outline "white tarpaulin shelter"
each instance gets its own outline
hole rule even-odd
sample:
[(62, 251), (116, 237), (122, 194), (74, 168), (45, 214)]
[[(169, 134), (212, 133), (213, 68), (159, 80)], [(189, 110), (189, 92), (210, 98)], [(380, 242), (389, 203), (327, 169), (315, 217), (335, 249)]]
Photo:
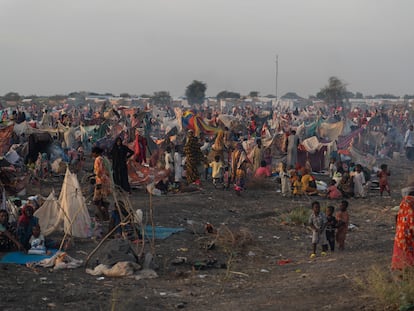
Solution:
[(41, 207), (35, 212), (35, 216), (39, 218), (39, 222), (42, 233), (46, 236), (57, 230), (63, 230), (65, 234), (75, 237), (86, 238), (91, 236), (91, 221), (88, 210), (85, 203), (85, 199), (82, 193), (76, 174), (71, 173), (69, 169), (67, 169), (60, 194), (57, 201), (53, 190), (52, 192)]

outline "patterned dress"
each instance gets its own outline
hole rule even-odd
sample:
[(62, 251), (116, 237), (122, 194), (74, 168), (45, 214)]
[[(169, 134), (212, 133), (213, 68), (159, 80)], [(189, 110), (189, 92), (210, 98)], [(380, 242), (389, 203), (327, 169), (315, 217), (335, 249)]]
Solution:
[(403, 269), (410, 266), (414, 266), (414, 196), (405, 196), (400, 204), (400, 208), (397, 217), (397, 221), (392, 260), (392, 269)]
[(198, 140), (193, 134), (192, 132), (189, 132), (187, 142), (184, 147), (184, 151), (186, 156), (186, 177), (189, 184), (200, 180), (200, 175), (197, 167), (200, 163), (203, 157)]
[(106, 166), (104, 161), (109, 162), (102, 157), (104, 156), (99, 156), (95, 158), (94, 165), (94, 172), (96, 176), (96, 180), (95, 191), (93, 200), (96, 201), (104, 200), (109, 194), (110, 192), (110, 182), (111, 180), (109, 171), (107, 168), (107, 164)]

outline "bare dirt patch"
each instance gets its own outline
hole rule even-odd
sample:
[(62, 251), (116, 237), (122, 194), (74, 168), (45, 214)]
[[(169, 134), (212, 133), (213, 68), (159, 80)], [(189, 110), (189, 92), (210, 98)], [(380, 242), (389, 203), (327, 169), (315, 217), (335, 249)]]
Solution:
[[(390, 209), (399, 204), (402, 182), (399, 177), (407, 174), (411, 167), (408, 162), (389, 163), (392, 173), (390, 181), (392, 188), (392, 197), (380, 198), (378, 192), (372, 191), (367, 199), (349, 199), (351, 223), (357, 226), (347, 234), (346, 251), (330, 253), (325, 257), (309, 258), (311, 251), (310, 231), (305, 226), (286, 222), (284, 216), (297, 206), (303, 206), (310, 209), (310, 202), (306, 197), (296, 201), (281, 196), (276, 190), (276, 185), (259, 189), (249, 189), (238, 197), (234, 192), (215, 189), (211, 183), (203, 183), (203, 190), (189, 193), (170, 194), (160, 197), (152, 197), (155, 224), (160, 226), (181, 227), (186, 229), (166, 239), (156, 241), (155, 250), (158, 278), (138, 281), (126, 278), (108, 278), (100, 279), (86, 274), (83, 268), (55, 272), (44, 268), (33, 270), (19, 265), (2, 265), (0, 269), (3, 281), (0, 287), (0, 310), (133, 310), (233, 310), (376, 310), (385, 308), (363, 287), (366, 278), (374, 265), (389, 270), (393, 244), (395, 212)], [(96, 246), (96, 242), (76, 240), (76, 244), (68, 253), (75, 258), (82, 259)], [(130, 202), (147, 213), (149, 206), (149, 195), (142, 190), (134, 190)], [(52, 186), (59, 190), (59, 180), (54, 183), (44, 184), (40, 189), (36, 186), (28, 192), (46, 195)], [(312, 197), (319, 200), (323, 208), (331, 204), (338, 208), (339, 202)], [(215, 232), (205, 233), (205, 222), (212, 223)], [(182, 263), (177, 262), (177, 257), (185, 257)]]

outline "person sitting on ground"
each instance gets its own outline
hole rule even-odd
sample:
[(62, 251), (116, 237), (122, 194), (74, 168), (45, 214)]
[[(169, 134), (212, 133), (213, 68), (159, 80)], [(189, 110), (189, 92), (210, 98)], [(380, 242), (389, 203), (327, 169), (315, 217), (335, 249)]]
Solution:
[[(130, 226), (131, 218), (125, 219), (128, 217), (129, 213), (125, 207), (125, 203), (122, 201), (118, 201), (118, 202), (114, 210), (112, 211), (108, 228), (108, 233), (113, 230), (115, 231), (111, 234), (114, 234), (116, 238), (120, 238), (122, 237), (127, 238), (133, 235), (133, 229), (131, 225)], [(123, 221), (127, 223), (125, 225), (120, 222)], [(118, 227), (115, 229), (113, 228)], [(122, 218), (121, 216), (122, 213)]]
[(44, 254), (46, 253), (45, 240), (44, 236), (41, 233), (40, 225), (38, 224), (32, 227), (32, 234), (29, 240), (30, 248), (28, 252), (30, 254)]
[(353, 197), (354, 194), (353, 189), (353, 181), (349, 174), (350, 173), (344, 173), (338, 186), (338, 188), (341, 192), (343, 196), (343, 197), (348, 198)]
[(314, 178), (306, 168), (304, 168), (303, 171), (301, 180), (302, 186), (302, 190), (308, 195), (313, 195), (317, 194), (317, 190), (316, 183)]
[(39, 224), (39, 219), (33, 215), (34, 211), (34, 209), (32, 205), (26, 204), (22, 209), (22, 213), (18, 220), (17, 227), (17, 234), (18, 240), (26, 249), (30, 249), (30, 245), (29, 240), (33, 233), (33, 227)]
[(169, 177), (167, 176), (159, 181), (155, 186), (155, 188), (161, 191), (161, 194), (166, 194), (168, 193), (169, 183)]
[(301, 176), (295, 173), (294, 174), (292, 177), (292, 186), (293, 190), (292, 192), (293, 196), (301, 196), (303, 193), (301, 180)]
[(262, 160), (259, 169), (258, 167), (254, 175), (254, 178), (259, 179), (272, 176), (271, 175), (271, 173), (269, 169), (265, 160)]
[(0, 252), (6, 251), (10, 251), (15, 249), (24, 250), (24, 248), (22, 244), (18, 241), (15, 235), (15, 233), (16, 229), (14, 225), (9, 223), (9, 215), (7, 211), (5, 210), (0, 210)]
[(327, 193), (326, 196), (328, 199), (337, 199), (342, 198), (342, 194), (340, 190), (339, 191), (336, 185), (336, 181), (331, 179), (330, 184), (327, 189)]

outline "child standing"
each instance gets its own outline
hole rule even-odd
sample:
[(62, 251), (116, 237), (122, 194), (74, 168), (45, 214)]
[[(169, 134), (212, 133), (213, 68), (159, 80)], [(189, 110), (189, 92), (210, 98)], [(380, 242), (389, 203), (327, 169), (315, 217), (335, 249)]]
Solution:
[(347, 209), (349, 204), (347, 200), (343, 200), (340, 206), (340, 210), (336, 214), (337, 225), (336, 240), (338, 242), (338, 246), (339, 250), (344, 250), (346, 234), (347, 234), (349, 223), (349, 215)]
[(337, 221), (334, 215), (334, 206), (328, 206), (326, 210), (327, 223), (326, 230), (326, 237), (330, 247), (330, 249), (333, 253), (335, 246), (335, 232), (337, 224)]
[(390, 176), (390, 170), (389, 172), (388, 167), (386, 164), (382, 164), (380, 168), (381, 168), (381, 172), (380, 170), (377, 174), (378, 179), (379, 177), (380, 195), (382, 198), (383, 194), (383, 193), (385, 189), (388, 193), (390, 197), (391, 196), (390, 191), (390, 189), (388, 181), (388, 176)]
[(322, 244), (322, 251), (320, 255), (325, 256), (328, 249), (326, 238), (326, 228), (327, 222), (326, 215), (320, 211), (320, 203), (317, 201), (313, 201), (311, 207), (312, 205), (312, 212), (309, 218), (309, 224), (313, 232), (312, 237), (312, 245), (313, 251), (310, 258), (316, 258), (316, 250), (317, 244)]

